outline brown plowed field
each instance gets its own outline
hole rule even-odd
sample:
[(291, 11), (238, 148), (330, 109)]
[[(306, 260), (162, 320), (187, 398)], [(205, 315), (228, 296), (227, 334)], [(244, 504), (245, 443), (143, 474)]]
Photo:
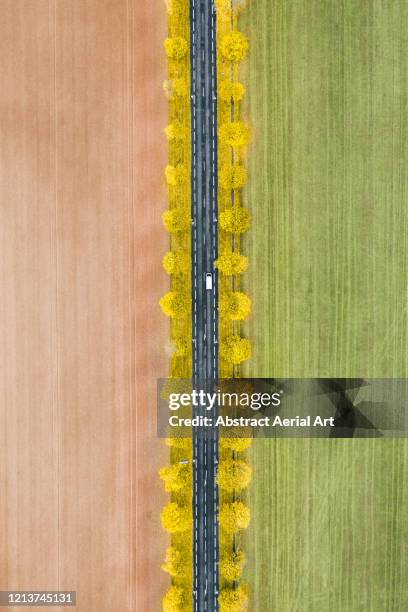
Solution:
[(166, 27), (163, 3), (155, 0), (5, 0), (1, 3), (0, 44), (1, 181), (0, 186), (0, 589), (76, 589), (79, 612), (159, 611), (159, 602), (167, 580), (159, 568), (166, 541), (159, 524), (159, 511), (164, 498), (156, 472), (167, 450), (155, 438), (155, 378), (166, 374), (165, 345), (168, 327), (156, 303), (168, 284), (159, 264), (167, 245), (159, 217), (166, 204), (162, 175), (166, 154), (163, 130), (166, 120), (166, 104), (161, 87), (166, 67), (161, 49)]

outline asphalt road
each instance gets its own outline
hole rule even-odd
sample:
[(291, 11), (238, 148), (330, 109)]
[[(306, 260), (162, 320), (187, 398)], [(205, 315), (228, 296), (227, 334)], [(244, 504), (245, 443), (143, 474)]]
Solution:
[[(213, 0), (190, 0), (191, 98), (191, 193), (192, 233), (191, 244), (192, 266), (192, 332), (193, 354), (193, 381), (196, 386), (211, 388), (218, 375), (218, 311), (217, 274), (213, 263), (217, 257), (218, 239), (217, 216), (217, 130), (215, 13)], [(216, 471), (218, 460), (218, 439), (215, 431), (194, 429), (193, 434), (193, 610), (201, 612), (218, 610), (218, 493), (216, 483)], [(212, 273), (212, 289), (206, 289), (206, 273)], [(215, 416), (210, 412), (206, 415)]]

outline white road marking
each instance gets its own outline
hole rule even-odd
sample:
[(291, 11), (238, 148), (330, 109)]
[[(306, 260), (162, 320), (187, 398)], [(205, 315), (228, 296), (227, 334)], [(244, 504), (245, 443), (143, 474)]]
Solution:
[[(215, 159), (216, 136), (215, 121), (216, 104), (214, 96), (211, 106), (212, 118), (209, 124), (210, 128), (210, 141), (212, 145), (212, 151), (210, 164), (211, 170), (209, 176), (205, 176), (207, 172), (207, 157), (203, 158), (204, 197), (201, 201), (204, 209), (206, 205), (205, 195), (208, 188), (214, 201), (216, 196), (215, 179), (216, 168)], [(196, 167), (197, 163), (196, 152), (196, 141), (197, 129), (196, 114), (200, 116), (200, 108), (196, 109), (196, 95), (192, 97), (193, 117), (193, 216), (197, 216), (197, 189), (195, 184), (197, 179)], [(193, 339), (197, 339), (197, 287), (198, 265), (197, 238), (197, 225), (195, 223), (193, 233), (193, 261), (194, 295)], [(214, 40), (215, 8), (213, 0), (211, 6), (211, 80), (212, 90), (216, 96), (215, 85), (215, 69)], [(194, 583), (196, 590), (199, 577), (198, 558), (198, 506), (196, 497), (194, 508), (194, 529), (195, 551)], [(216, 534), (217, 518), (216, 514), (217, 506), (217, 485), (212, 482), (214, 495), (212, 520), (215, 526), (214, 539), (214, 559), (217, 563), (217, 538)], [(214, 379), (217, 375), (217, 366), (216, 359), (217, 349), (216, 345), (217, 341), (216, 320), (214, 316), (213, 321), (213, 345), (212, 350)], [(211, 247), (211, 253), (214, 261), (217, 253), (216, 230), (214, 226), (217, 222), (214, 211), (212, 216)], [(209, 485), (207, 469), (205, 473), (204, 517), (205, 529), (207, 525), (207, 493)], [(196, 55), (193, 51), (193, 67), (192, 80), (193, 92), (197, 90)], [(197, 135), (205, 142), (208, 137), (206, 133), (206, 116), (201, 112), (201, 120), (202, 133)], [(195, 492), (197, 498), (197, 474), (198, 444), (196, 439), (194, 443), (195, 471)], [(192, 27), (193, 46), (196, 42), (195, 33), (195, 22), (196, 14), (194, 1), (192, 7), (193, 20)], [(194, 341), (195, 373), (198, 369), (198, 343)], [(207, 548), (208, 542), (205, 538), (204, 543), (205, 566), (204, 571), (207, 575)], [(217, 314), (216, 293), (212, 296), (211, 305), (214, 313)], [(204, 439), (204, 456), (205, 466), (207, 466), (207, 445), (211, 442)], [(213, 608), (217, 610), (217, 588), (213, 591), (214, 603)], [(213, 576), (215, 587), (217, 584), (217, 566), (214, 565)], [(197, 590), (194, 591), (195, 610), (198, 610)], [(217, 453), (217, 442), (214, 438), (212, 442), (215, 457)], [(202, 57), (203, 65), (207, 68), (204, 48), (202, 50)], [(204, 347), (205, 360), (211, 356), (207, 354), (207, 343)], [(201, 11), (202, 28), (204, 29), (204, 12)], [(204, 606), (207, 610), (208, 601), (205, 597)], [(203, 86), (203, 97), (206, 90)], [(204, 235), (204, 245), (206, 237)]]

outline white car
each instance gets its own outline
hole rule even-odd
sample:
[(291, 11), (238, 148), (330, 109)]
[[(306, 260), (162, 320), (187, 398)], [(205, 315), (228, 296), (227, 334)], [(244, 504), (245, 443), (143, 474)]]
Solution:
[(212, 290), (213, 286), (212, 275), (211, 273), (206, 273), (206, 290)]

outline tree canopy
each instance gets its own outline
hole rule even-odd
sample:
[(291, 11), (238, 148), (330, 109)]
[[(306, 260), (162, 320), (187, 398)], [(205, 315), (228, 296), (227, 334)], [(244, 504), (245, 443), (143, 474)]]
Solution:
[(226, 449), (237, 452), (243, 452), (251, 446), (252, 442), (252, 438), (228, 437), (220, 437), (219, 441), (219, 445), (221, 449)]
[(188, 49), (188, 43), (186, 39), (182, 37), (174, 37), (170, 38), (166, 38), (164, 42), (164, 47), (168, 58), (176, 60), (180, 60), (186, 56)]
[(234, 364), (238, 364), (250, 358), (251, 354), (251, 345), (249, 340), (241, 337), (237, 335), (231, 335), (224, 340), (221, 345), (221, 357), (229, 363)]
[(232, 32), (225, 34), (221, 39), (219, 47), (221, 55), (227, 60), (233, 62), (239, 62), (244, 59), (248, 51), (249, 45), (247, 37), (238, 31), (232, 31)]
[(241, 529), (245, 529), (248, 527), (250, 520), (250, 510), (243, 502), (239, 501), (222, 504), (219, 513), (219, 523), (221, 528), (228, 533), (236, 533)]
[(222, 461), (221, 460), (218, 466), (217, 479), (217, 483), (220, 488), (231, 493), (234, 491), (238, 492), (246, 488), (251, 480), (252, 470), (248, 462), (242, 459), (237, 459), (229, 458)]
[(165, 255), (162, 261), (162, 264), (165, 270), (169, 275), (174, 274), (180, 274), (187, 273), (189, 269), (190, 260), (188, 254), (183, 250), (180, 249), (172, 251), (168, 251)]
[(164, 467), (159, 470), (160, 477), (164, 482), (166, 492), (176, 492), (181, 490), (189, 485), (191, 481), (191, 472), (189, 466), (177, 463)]
[(240, 234), (245, 232), (248, 228), (250, 224), (250, 215), (249, 211), (245, 208), (241, 206), (235, 206), (231, 208), (220, 213), (219, 218), (220, 227), (225, 231), (230, 232), (236, 234)]
[(246, 169), (242, 164), (238, 163), (228, 164), (221, 167), (219, 173), (219, 182), (220, 186), (224, 189), (231, 190), (241, 189), (245, 185), (247, 178), (247, 173)]
[(180, 208), (175, 208), (170, 210), (165, 211), (162, 215), (162, 219), (165, 226), (168, 232), (173, 233), (185, 231), (189, 228), (190, 220), (188, 212)]
[(238, 147), (246, 145), (249, 141), (250, 137), (250, 131), (248, 125), (243, 122), (238, 120), (238, 121), (229, 122), (224, 124), (220, 126), (219, 131), (219, 137), (220, 141), (224, 141), (226, 145), (233, 147)]
[(159, 302), (162, 309), (164, 313), (168, 316), (172, 318), (184, 318), (188, 314), (189, 308), (189, 300), (185, 294), (180, 292), (173, 291), (169, 291), (161, 298)]
[(246, 612), (248, 609), (249, 602), (247, 590), (244, 585), (240, 585), (234, 589), (230, 588), (225, 588), (220, 592), (219, 599), (219, 604), (220, 612)]
[(215, 267), (223, 274), (227, 276), (236, 275), (245, 272), (248, 266), (248, 257), (242, 255), (236, 252), (230, 251), (224, 251), (220, 256), (214, 263)]
[(222, 101), (230, 103), (232, 99), (236, 103), (240, 101), (244, 96), (245, 92), (245, 88), (243, 84), (237, 81), (231, 81), (224, 79), (219, 82), (218, 89), (218, 93), (219, 97)]
[(243, 550), (235, 550), (237, 551), (232, 551), (221, 556), (220, 563), (220, 571), (221, 577), (230, 582), (237, 581), (240, 579), (243, 569), (245, 562), (245, 556)]
[(183, 532), (189, 529), (192, 521), (191, 512), (191, 508), (188, 506), (180, 506), (175, 502), (170, 502), (165, 505), (161, 513), (161, 520), (163, 528), (169, 533), (174, 533)]
[(244, 292), (235, 291), (221, 294), (219, 302), (219, 307), (220, 315), (233, 320), (245, 320), (251, 312), (251, 300)]
[(163, 612), (188, 612), (191, 608), (189, 602), (189, 596), (184, 589), (175, 585), (171, 585), (163, 599), (162, 605), (163, 607)]
[(181, 550), (175, 546), (171, 546), (166, 550), (165, 561), (163, 565), (162, 564), (162, 569), (173, 577), (176, 578), (181, 578), (185, 577), (188, 571), (188, 567), (191, 560), (187, 554), (185, 550)]

